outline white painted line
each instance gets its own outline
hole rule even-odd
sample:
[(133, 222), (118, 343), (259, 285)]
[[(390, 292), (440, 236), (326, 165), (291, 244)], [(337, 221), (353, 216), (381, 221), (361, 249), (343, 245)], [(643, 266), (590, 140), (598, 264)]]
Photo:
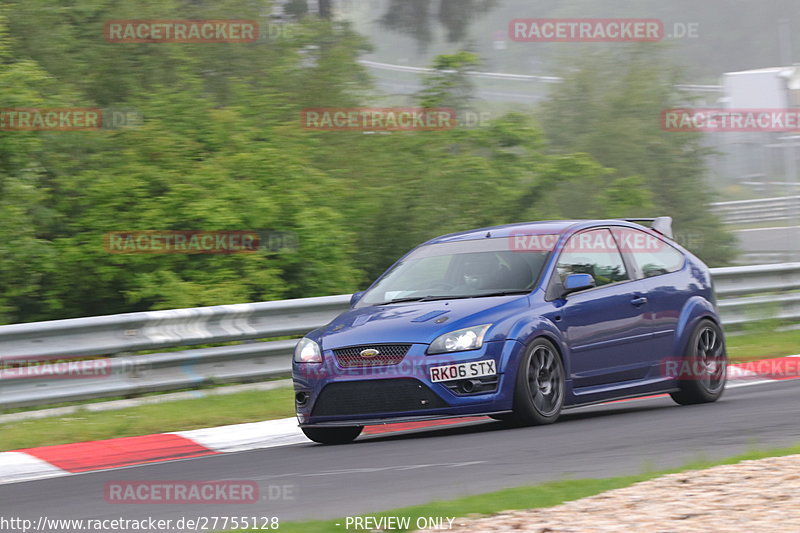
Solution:
[(271, 420), (261, 422), (232, 425), (194, 430), (176, 432), (172, 433), (194, 441), (200, 445), (217, 452), (230, 452), (250, 450), (310, 442), (297, 425), (297, 421), (294, 417), (285, 419)]
[(755, 228), (736, 230), (733, 231), (739, 233), (743, 232), (766, 231), (782, 230), (789, 229), (797, 229), (799, 226), (783, 226), (781, 227)]
[(366, 467), (327, 471), (299, 474), (294, 474), (299, 477), (316, 477), (338, 475), (363, 474), (388, 471), (403, 471), (419, 469), (446, 468), (461, 468), (485, 463), (488, 461), (469, 461), (471, 462), (453, 463), (427, 464), (418, 464), (380, 467)]
[(788, 380), (773, 380), (767, 379), (765, 380), (741, 381), (734, 383), (727, 382), (725, 389), (729, 389), (740, 388), (750, 386), (765, 384), (774, 384), (783, 382)]
[(0, 452), (0, 484), (6, 484), (32, 480), (71, 475), (70, 473), (35, 457), (23, 452)]

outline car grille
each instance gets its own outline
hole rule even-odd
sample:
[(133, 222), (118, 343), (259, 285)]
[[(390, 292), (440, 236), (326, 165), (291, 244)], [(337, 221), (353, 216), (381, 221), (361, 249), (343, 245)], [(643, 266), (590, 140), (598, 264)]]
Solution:
[(415, 379), (403, 378), (399, 379), (386, 379), (330, 383), (322, 389), (312, 411), (312, 416), (332, 416), (414, 411), (447, 407), (446, 403), (424, 384)]
[[(370, 345), (356, 346), (338, 349), (333, 350), (335, 356), (339, 365), (344, 368), (396, 365), (400, 363), (407, 353), (411, 345), (409, 344), (384, 344), (382, 345)], [(359, 354), (365, 349), (375, 349), (380, 353), (373, 357), (364, 357)]]

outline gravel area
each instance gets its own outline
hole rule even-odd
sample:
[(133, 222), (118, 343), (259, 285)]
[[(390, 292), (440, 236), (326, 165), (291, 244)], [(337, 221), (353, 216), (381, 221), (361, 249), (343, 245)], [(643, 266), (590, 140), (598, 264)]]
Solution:
[(800, 532), (800, 454), (720, 466), (705, 470), (677, 473), (548, 508), (502, 512), (488, 517), (456, 519), (452, 531), (489, 533), (494, 532), (579, 533), (634, 531), (638, 533), (726, 532)]

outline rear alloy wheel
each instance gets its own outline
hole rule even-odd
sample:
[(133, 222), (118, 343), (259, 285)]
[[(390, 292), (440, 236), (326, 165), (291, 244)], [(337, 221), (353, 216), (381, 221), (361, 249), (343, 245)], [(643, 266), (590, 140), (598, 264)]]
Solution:
[(672, 399), (679, 404), (686, 405), (714, 402), (722, 395), (726, 383), (727, 359), (724, 338), (721, 328), (711, 320), (702, 320), (691, 337), (679, 376), (683, 378), (679, 382), (679, 391), (671, 393)]
[(302, 427), (301, 429), (306, 436), (311, 440), (318, 443), (330, 445), (346, 444), (352, 442), (363, 431), (363, 426), (355, 426), (353, 427)]
[(554, 423), (559, 416), (563, 405), (565, 392), (565, 374), (563, 364), (558, 352), (552, 343), (540, 337), (533, 342), (523, 356), (517, 374), (514, 398), (513, 421), (525, 425), (540, 425)]

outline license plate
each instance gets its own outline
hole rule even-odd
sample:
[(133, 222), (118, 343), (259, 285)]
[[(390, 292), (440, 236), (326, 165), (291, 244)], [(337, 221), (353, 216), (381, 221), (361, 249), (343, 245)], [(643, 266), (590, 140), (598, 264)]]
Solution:
[(430, 376), (432, 382), (438, 382), (462, 379), (490, 376), (497, 374), (495, 360), (480, 361), (443, 366), (439, 366), (430, 368)]

